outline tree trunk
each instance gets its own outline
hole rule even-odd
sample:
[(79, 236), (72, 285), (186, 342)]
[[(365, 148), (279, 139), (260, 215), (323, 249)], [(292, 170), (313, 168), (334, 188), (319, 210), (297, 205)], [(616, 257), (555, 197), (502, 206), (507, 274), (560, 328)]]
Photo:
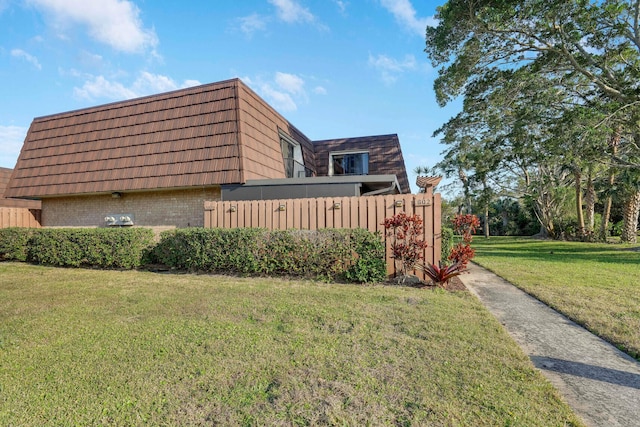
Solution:
[[(612, 196), (608, 195), (605, 201), (601, 224), (600, 229), (599, 236), (601, 240), (606, 241), (608, 234), (608, 227), (610, 218), (612, 203)], [(612, 155), (615, 156), (618, 150), (618, 146), (621, 138), (619, 132), (615, 131), (611, 138), (609, 142), (612, 151)], [(610, 190), (615, 182), (615, 172), (614, 168), (610, 168), (608, 180), (608, 187)]]
[(581, 180), (582, 178), (581, 171), (577, 166), (574, 170), (575, 188), (576, 206), (576, 210), (578, 225), (578, 236), (584, 236), (585, 224), (582, 203), (582, 193)]
[(594, 232), (595, 220), (595, 207), (596, 197), (594, 184), (593, 179), (593, 165), (590, 165), (588, 169), (588, 173), (587, 177), (585, 199), (585, 228), (586, 232), (590, 235)]
[(469, 185), (468, 178), (466, 174), (462, 168), (458, 168), (458, 174), (463, 186), (464, 202), (465, 206), (466, 214), (471, 214), (471, 201)]
[(489, 217), (489, 207), (488, 202), (486, 205), (485, 203), (484, 214), (485, 219), (484, 224), (484, 237), (488, 239), (490, 236)]
[(638, 221), (640, 214), (640, 191), (636, 191), (626, 200), (624, 207), (624, 224), (621, 239), (623, 242), (630, 243), (637, 243), (637, 233)]
[[(608, 234), (608, 227), (610, 218), (612, 202), (612, 196), (608, 195), (606, 199), (603, 210), (602, 218), (600, 226), (599, 237), (602, 241), (606, 241)], [(614, 184), (614, 177), (613, 172), (610, 176), (609, 182), (610, 186)]]

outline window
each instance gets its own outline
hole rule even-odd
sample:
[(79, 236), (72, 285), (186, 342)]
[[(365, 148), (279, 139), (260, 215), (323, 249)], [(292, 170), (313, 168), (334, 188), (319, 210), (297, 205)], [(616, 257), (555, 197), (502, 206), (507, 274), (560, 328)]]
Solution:
[(344, 152), (338, 153), (330, 153), (329, 175), (368, 175), (368, 168), (369, 156), (368, 152)]
[(300, 144), (298, 143), (289, 136), (281, 131), (280, 134), (280, 141), (286, 178), (298, 178), (307, 176), (308, 174), (307, 168), (305, 168)]

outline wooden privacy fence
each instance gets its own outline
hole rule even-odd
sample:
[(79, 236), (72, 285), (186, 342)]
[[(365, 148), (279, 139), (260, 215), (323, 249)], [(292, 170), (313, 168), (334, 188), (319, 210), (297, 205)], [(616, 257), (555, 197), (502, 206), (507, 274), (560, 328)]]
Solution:
[(41, 210), (39, 209), (16, 208), (4, 207), (0, 207), (0, 228), (16, 227), (33, 228), (41, 228)]
[[(425, 262), (437, 263), (440, 259), (441, 243), (441, 203), (440, 194), (424, 193), (416, 194), (377, 196), (292, 199), (248, 201), (205, 201), (204, 224), (205, 228), (259, 227), (274, 230), (296, 229), (311, 230), (326, 228), (363, 228), (373, 232), (379, 231), (385, 240), (388, 275), (395, 275), (396, 271), (391, 252), (389, 239), (385, 235), (385, 230), (382, 224), (385, 219), (403, 211), (409, 215), (416, 214), (423, 218), (424, 223), (423, 240), (429, 243), (424, 252)], [(424, 273), (418, 270), (416, 275), (425, 281)]]

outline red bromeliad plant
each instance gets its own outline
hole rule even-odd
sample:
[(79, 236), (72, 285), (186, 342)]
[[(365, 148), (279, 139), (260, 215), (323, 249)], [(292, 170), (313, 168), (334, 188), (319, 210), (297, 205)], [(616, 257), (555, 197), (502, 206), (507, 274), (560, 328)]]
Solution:
[(464, 267), (457, 263), (455, 263), (447, 266), (440, 264), (438, 267), (434, 264), (429, 264), (425, 265), (424, 270), (426, 275), (437, 285), (441, 285), (446, 283), (452, 278), (463, 273)]
[(404, 276), (408, 275), (424, 257), (424, 250), (427, 246), (427, 243), (419, 238), (423, 233), (423, 221), (419, 215), (409, 215), (402, 212), (385, 219), (382, 224), (385, 227), (387, 236), (391, 239), (391, 246), (392, 256), (396, 263), (396, 267), (401, 271)]
[(450, 262), (449, 266), (442, 263), (437, 266), (434, 264), (427, 264), (424, 268), (425, 274), (437, 285), (442, 285), (447, 283), (450, 279), (463, 273), (469, 262), (475, 256), (475, 251), (470, 245), (473, 239), (472, 235), (480, 225), (480, 220), (474, 215), (469, 214), (465, 215), (457, 215), (453, 220), (454, 232), (462, 236), (463, 241), (456, 244), (452, 249), (448, 259)]

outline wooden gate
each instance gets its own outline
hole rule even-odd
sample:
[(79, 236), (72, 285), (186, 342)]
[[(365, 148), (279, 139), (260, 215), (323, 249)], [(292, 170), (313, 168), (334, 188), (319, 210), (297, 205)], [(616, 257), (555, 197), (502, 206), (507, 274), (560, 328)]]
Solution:
[[(395, 275), (396, 271), (394, 260), (391, 256), (390, 243), (386, 237), (383, 224), (384, 219), (401, 212), (420, 215), (424, 222), (424, 234), (422, 238), (429, 244), (424, 253), (425, 262), (437, 263), (440, 259), (441, 243), (441, 199), (438, 193), (411, 194), (378, 196), (314, 198), (248, 201), (205, 201), (204, 224), (205, 228), (259, 227), (274, 230), (296, 229), (313, 230), (325, 228), (363, 228), (373, 232), (380, 232), (385, 240), (387, 256), (387, 271), (390, 276)], [(414, 273), (423, 280), (427, 280), (421, 270)]]

